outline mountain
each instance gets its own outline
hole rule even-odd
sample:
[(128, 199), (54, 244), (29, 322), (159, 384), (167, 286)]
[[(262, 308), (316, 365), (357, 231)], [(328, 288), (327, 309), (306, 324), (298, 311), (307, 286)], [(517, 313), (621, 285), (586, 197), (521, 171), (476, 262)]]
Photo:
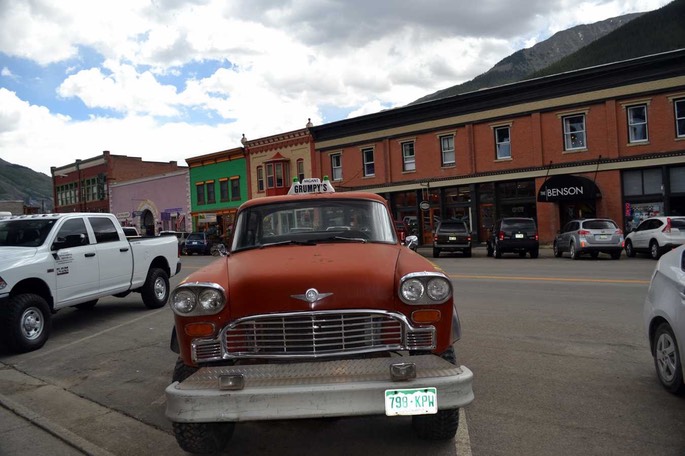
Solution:
[(497, 63), (494, 67), (470, 81), (441, 90), (418, 99), (411, 104), (435, 100), (459, 94), (520, 81), (527, 79), (658, 53), (685, 47), (685, 0), (677, 0), (653, 12), (628, 14), (587, 25), (580, 25), (557, 33), (548, 39), (530, 48), (518, 51)]
[(0, 201), (7, 200), (22, 200), (26, 205), (38, 207), (47, 212), (51, 210), (54, 206), (52, 196), (52, 178), (42, 173), (37, 172), (23, 166), (10, 163), (0, 159)]
[(679, 49), (685, 48), (685, 0), (676, 0), (657, 10), (647, 13), (619, 28), (609, 34), (598, 39), (580, 50), (531, 75), (531, 77), (537, 77), (560, 73), (593, 66)]

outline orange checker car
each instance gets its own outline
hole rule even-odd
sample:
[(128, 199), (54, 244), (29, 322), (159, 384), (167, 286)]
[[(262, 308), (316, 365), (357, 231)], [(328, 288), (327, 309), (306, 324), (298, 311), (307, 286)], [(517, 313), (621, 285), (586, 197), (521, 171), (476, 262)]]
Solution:
[(453, 439), (459, 424), (459, 408), (473, 401), (472, 371), (456, 362), (454, 344), (462, 335), (450, 279), (430, 261), (400, 244), (386, 200), (375, 193), (337, 192), (326, 178), (293, 183), (288, 195), (249, 200), (238, 209), (229, 253), (186, 278), (173, 292), (169, 301), (176, 321), (170, 346), (179, 354), (171, 384), (166, 388), (167, 416), (172, 422), (178, 444), (190, 453), (219, 453), (229, 440), (238, 421), (374, 415), (411, 416), (413, 427), (420, 439)]

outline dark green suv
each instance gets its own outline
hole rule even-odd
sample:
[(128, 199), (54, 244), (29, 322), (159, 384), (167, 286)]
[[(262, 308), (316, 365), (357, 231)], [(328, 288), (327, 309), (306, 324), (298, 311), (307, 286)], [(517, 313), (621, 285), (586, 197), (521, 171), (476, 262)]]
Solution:
[(517, 253), (521, 257), (525, 257), (527, 253), (533, 258), (537, 258), (539, 254), (539, 239), (536, 224), (533, 218), (516, 217), (500, 218), (493, 227), (492, 232), (487, 241), (487, 255), (497, 258), (501, 258), (503, 253)]

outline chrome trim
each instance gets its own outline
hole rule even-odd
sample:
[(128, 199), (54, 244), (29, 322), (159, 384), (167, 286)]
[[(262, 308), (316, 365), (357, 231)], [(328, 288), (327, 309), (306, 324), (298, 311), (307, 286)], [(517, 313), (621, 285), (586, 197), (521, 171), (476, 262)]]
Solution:
[[(179, 285), (171, 292), (169, 299), (169, 305), (174, 314), (184, 317), (202, 316), (209, 315), (214, 315), (222, 311), (226, 307), (227, 301), (227, 295), (224, 288), (219, 284), (212, 282), (187, 282)], [(221, 293), (223, 300), (222, 305), (215, 311), (209, 312), (200, 308), (199, 301), (200, 292), (207, 288), (215, 290)], [(177, 311), (177, 310), (174, 304), (174, 299), (177, 293), (186, 290), (190, 290), (195, 296), (195, 307), (191, 312), (185, 313)]]
[[(425, 271), (421, 272), (413, 272), (405, 275), (400, 279), (397, 294), (402, 302), (408, 305), (425, 305), (442, 304), (447, 302), (453, 297), (453, 289), (452, 282), (446, 274), (440, 272), (430, 271)], [(450, 289), (448, 296), (444, 300), (436, 301), (430, 298), (427, 292), (424, 293), (424, 296), (421, 300), (414, 302), (404, 299), (402, 292), (402, 286), (407, 280), (414, 279), (421, 281), (425, 288), (429, 281), (434, 278), (442, 278), (446, 280)]]
[[(191, 344), (192, 361), (201, 362), (247, 358), (278, 359), (287, 358), (310, 359), (345, 356), (388, 351), (417, 350), (433, 350), (436, 345), (436, 330), (434, 326), (414, 326), (406, 316), (397, 312), (363, 309), (339, 310), (292, 312), (259, 315), (240, 318), (224, 328), (216, 339), (194, 339)], [(231, 336), (237, 341), (234, 352), (229, 347)], [(260, 323), (272, 325), (272, 330), (259, 328)], [(288, 343), (295, 345), (289, 351)], [(346, 323), (350, 328), (345, 332)]]

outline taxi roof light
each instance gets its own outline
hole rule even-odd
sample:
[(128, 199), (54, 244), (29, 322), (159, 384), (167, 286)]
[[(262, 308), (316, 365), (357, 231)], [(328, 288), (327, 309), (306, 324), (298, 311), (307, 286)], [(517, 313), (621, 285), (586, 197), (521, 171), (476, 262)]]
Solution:
[(297, 178), (293, 178), (293, 183), (288, 191), (288, 195), (312, 194), (319, 193), (335, 193), (335, 189), (329, 181), (328, 176), (324, 176), (323, 181), (317, 178), (306, 178), (299, 182)]

